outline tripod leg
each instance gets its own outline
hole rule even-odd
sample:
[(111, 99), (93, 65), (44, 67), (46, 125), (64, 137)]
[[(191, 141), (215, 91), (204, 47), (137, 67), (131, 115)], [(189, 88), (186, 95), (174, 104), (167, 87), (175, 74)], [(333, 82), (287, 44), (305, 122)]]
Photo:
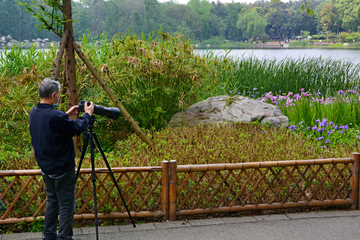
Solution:
[(102, 148), (101, 147), (100, 143), (98, 140), (96, 133), (93, 133), (93, 138), (94, 138), (100, 152), (103, 158), (111, 176), (114, 183), (124, 204), (126, 210), (134, 227), (136, 227), (136, 226), (132, 217), (129, 211), (128, 206), (123, 196), (120, 188), (116, 181), (115, 176), (114, 178), (113, 172), (107, 160)]
[(81, 167), (86, 151), (89, 141), (89, 133), (85, 132), (83, 134), (83, 149), (82, 154), (81, 154), (79, 163), (76, 174), (76, 180), (80, 172)]
[(92, 134), (88, 134), (90, 135), (90, 144), (91, 156), (92, 174), (93, 191), (94, 197), (94, 203), (95, 219), (96, 237), (97, 240), (98, 240), (98, 225), (99, 225), (98, 221), (97, 204), (96, 188), (95, 167), (95, 162), (94, 153), (95, 143), (94, 143)]

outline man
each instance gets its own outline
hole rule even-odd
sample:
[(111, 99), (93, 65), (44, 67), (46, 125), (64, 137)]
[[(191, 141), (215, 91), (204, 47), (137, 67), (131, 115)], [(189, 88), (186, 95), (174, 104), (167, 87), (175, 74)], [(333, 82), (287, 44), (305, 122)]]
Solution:
[[(72, 239), (75, 207), (75, 184), (76, 180), (75, 171), (75, 155), (72, 137), (78, 135), (86, 130), (94, 110), (93, 103), (89, 106), (85, 105), (85, 114), (76, 120), (69, 119), (69, 116), (78, 114), (78, 106), (73, 106), (65, 113), (54, 109), (59, 102), (60, 98), (60, 83), (47, 78), (40, 83), (39, 92), (40, 102), (30, 112), (30, 131), (35, 155), (37, 162), (41, 169), (41, 173), (45, 183), (47, 196), (44, 225), (44, 240), (58, 240)], [(59, 211), (60, 210), (59, 232), (57, 237), (56, 230)]]

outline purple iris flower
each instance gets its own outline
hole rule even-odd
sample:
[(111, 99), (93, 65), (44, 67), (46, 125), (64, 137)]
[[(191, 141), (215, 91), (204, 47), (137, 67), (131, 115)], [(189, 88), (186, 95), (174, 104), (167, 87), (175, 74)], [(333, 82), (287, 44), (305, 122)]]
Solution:
[(342, 126), (341, 125), (339, 129), (347, 130), (348, 128), (348, 126), (346, 125)]
[(319, 140), (323, 140), (325, 138), (323, 137), (320, 137), (315, 139)]
[(292, 125), (288, 128), (291, 130), (295, 130), (296, 126), (295, 128), (295, 125)]

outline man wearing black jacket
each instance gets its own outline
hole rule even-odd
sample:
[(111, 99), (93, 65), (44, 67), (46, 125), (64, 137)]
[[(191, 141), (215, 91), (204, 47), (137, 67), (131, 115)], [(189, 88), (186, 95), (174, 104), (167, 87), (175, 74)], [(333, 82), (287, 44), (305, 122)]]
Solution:
[[(40, 102), (30, 112), (30, 130), (34, 151), (37, 162), (41, 169), (41, 173), (45, 183), (47, 196), (44, 225), (44, 239), (49, 240), (58, 240), (72, 239), (75, 207), (75, 184), (76, 180), (75, 171), (75, 152), (72, 137), (80, 134), (86, 130), (94, 110), (93, 103), (89, 106), (85, 105), (85, 114), (76, 120), (69, 119), (69, 116), (78, 114), (78, 106), (71, 107), (66, 113), (61, 111), (55, 110), (60, 98), (60, 83), (46, 78), (40, 83), (39, 92)], [(59, 229), (59, 233), (57, 237), (56, 231), (57, 219), (60, 211)]]

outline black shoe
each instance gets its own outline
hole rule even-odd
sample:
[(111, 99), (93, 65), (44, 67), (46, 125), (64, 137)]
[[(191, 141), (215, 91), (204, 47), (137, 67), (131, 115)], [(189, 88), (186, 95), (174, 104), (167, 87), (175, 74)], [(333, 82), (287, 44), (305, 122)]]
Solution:
[(58, 240), (58, 235), (57, 238), (53, 239), (55, 238), (46, 239), (44, 236), (43, 239), (44, 240)]

